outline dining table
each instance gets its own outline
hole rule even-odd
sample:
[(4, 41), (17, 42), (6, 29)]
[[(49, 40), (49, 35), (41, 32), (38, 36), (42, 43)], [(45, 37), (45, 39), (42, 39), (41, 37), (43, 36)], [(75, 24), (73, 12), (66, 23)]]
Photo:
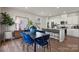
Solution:
[(24, 33), (29, 34), (34, 41), (34, 52), (36, 52), (36, 48), (37, 44), (36, 46), (36, 40), (34, 40), (43, 36), (48, 35), (46, 33), (36, 32), (36, 34), (31, 34), (30, 32), (26, 32)]

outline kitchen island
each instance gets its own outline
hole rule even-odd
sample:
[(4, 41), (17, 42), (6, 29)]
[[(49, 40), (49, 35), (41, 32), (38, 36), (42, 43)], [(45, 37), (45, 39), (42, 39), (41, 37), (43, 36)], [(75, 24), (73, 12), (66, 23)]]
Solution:
[(50, 34), (50, 38), (53, 38), (59, 40), (59, 42), (63, 42), (65, 38), (65, 29), (64, 28), (56, 29), (50, 28), (48, 29), (42, 29), (44, 32), (45, 30), (45, 32)]

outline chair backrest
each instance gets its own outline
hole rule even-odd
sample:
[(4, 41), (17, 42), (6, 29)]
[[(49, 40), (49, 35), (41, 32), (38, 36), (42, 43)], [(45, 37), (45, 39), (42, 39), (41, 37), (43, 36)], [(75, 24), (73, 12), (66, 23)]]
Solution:
[(31, 36), (23, 32), (20, 32), (20, 33), (22, 37), (24, 42), (29, 44), (33, 44), (34, 40), (30, 37)]
[(30, 30), (28, 28), (27, 30), (23, 30), (26, 32), (30, 32)]
[(42, 36), (40, 37), (35, 39), (37, 44), (39, 44), (41, 46), (47, 45), (48, 43), (49, 42), (44, 40), (46, 39)]
[(34, 34), (35, 36), (37, 28), (36, 27), (32, 25), (30, 28), (30, 34)]
[(39, 37), (35, 39), (37, 41), (35, 42), (42, 43), (45, 41), (43, 39), (45, 38), (42, 36), (40, 37)]
[(50, 36), (50, 34), (45, 35), (43, 36), (44, 40), (48, 40)]
[(50, 36), (50, 34), (49, 34), (42, 36), (35, 39), (42, 42), (43, 40), (43, 42), (48, 40)]

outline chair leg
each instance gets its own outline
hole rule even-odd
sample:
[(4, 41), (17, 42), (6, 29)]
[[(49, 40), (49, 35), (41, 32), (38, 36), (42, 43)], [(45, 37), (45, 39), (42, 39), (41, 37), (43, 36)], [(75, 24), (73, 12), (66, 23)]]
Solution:
[(51, 53), (51, 43), (49, 39), (49, 43), (48, 46), (49, 44), (48, 48)]
[(44, 48), (44, 53), (45, 51), (45, 46)]
[(47, 50), (48, 48), (48, 43), (47, 45)]
[(28, 44), (27, 46), (26, 49), (27, 47), (27, 52), (29, 52), (29, 48), (28, 50), (29, 46)]
[(33, 48), (33, 43), (32, 46)]
[(42, 51), (45, 52), (45, 47), (42, 47)]
[(51, 53), (51, 43), (49, 48), (50, 50)]
[(3, 41), (5, 44), (5, 37)]
[(25, 46), (24, 43), (22, 48), (24, 49), (21, 50), (25, 51)]
[(46, 45), (47, 48), (47, 52), (49, 48), (48, 45), (48, 43), (47, 46)]

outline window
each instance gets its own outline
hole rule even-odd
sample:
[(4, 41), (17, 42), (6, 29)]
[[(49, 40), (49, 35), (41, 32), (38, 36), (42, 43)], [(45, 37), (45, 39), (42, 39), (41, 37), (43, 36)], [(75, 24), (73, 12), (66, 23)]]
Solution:
[(25, 30), (26, 26), (27, 28), (28, 23), (28, 19), (26, 17), (16, 16), (15, 20), (16, 18), (15, 23), (15, 30)]

